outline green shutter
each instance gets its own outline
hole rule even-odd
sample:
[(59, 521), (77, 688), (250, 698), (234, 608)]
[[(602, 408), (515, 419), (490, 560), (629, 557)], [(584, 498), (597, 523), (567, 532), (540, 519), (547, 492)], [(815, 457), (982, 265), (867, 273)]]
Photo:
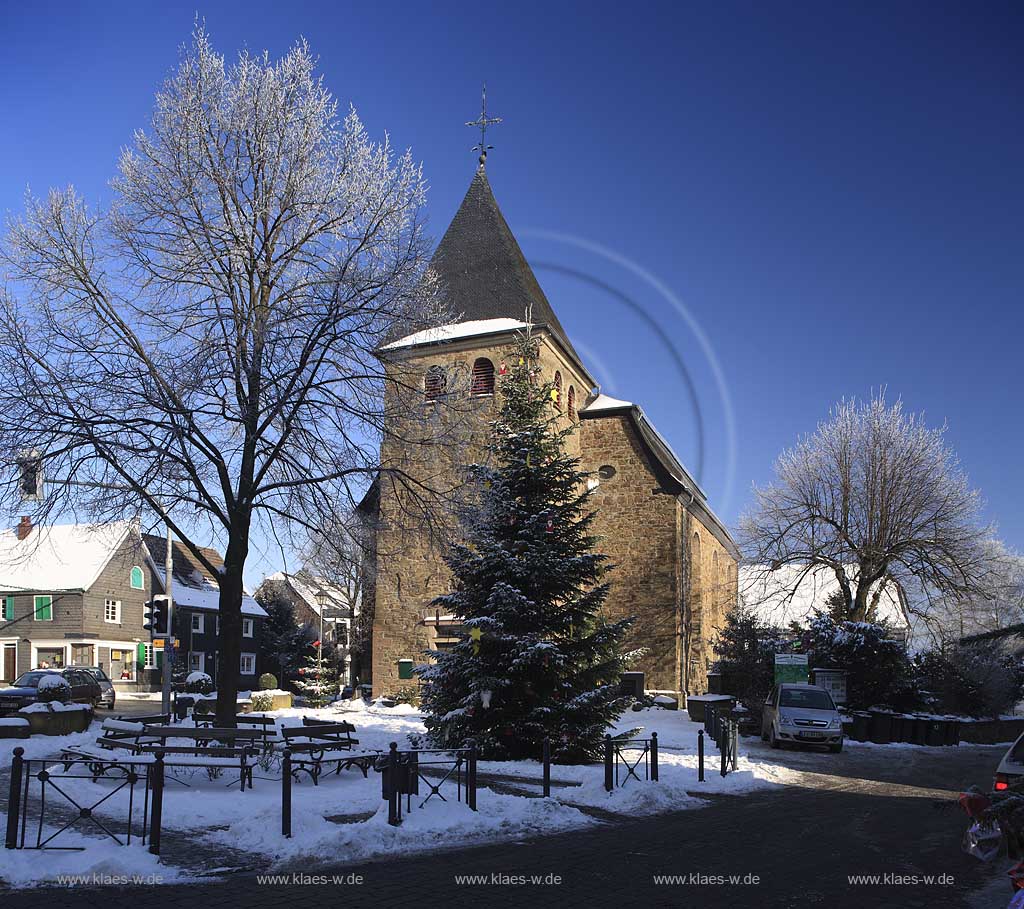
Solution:
[(41, 621), (51, 621), (53, 617), (52, 610), (52, 597), (48, 596), (34, 596), (34, 619)]
[(140, 671), (145, 668), (146, 654), (146, 645), (143, 643), (139, 643), (137, 649), (137, 667)]
[(2, 619), (6, 621), (12, 620), (14, 616), (14, 596), (5, 596), (3, 602)]
[(414, 678), (413, 670), (414, 666), (413, 660), (408, 659), (398, 660), (399, 678), (401, 680), (409, 680)]

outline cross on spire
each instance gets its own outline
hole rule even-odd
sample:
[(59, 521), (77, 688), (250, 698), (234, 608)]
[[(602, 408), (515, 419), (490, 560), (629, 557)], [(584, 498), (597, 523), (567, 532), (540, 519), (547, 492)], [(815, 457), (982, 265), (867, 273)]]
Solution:
[(487, 115), (486, 104), (486, 83), (484, 83), (482, 91), (482, 99), (481, 112), (478, 119), (473, 121), (467, 121), (465, 125), (472, 127), (479, 128), (480, 132), (480, 142), (471, 149), (480, 152), (479, 163), (481, 168), (484, 166), (487, 155), (487, 151), (494, 147), (486, 144), (486, 131), (489, 126), (502, 123), (502, 118), (498, 117), (489, 118)]

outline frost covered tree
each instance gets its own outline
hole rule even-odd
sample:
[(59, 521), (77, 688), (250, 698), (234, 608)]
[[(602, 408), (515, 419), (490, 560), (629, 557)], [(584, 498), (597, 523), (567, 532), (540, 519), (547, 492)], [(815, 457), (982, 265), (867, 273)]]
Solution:
[(481, 500), (464, 518), (465, 541), (453, 546), (447, 560), (454, 577), (452, 592), (435, 600), (436, 607), (461, 619), (467, 634), (451, 651), (434, 654), (437, 662), (420, 670), (427, 733), (437, 747), (457, 747), (474, 740), (483, 755), (494, 759), (539, 758), (544, 738), (551, 738), (553, 759), (566, 763), (595, 757), (608, 726), (626, 707), (618, 687), (625, 660), (620, 647), (631, 619), (608, 623), (599, 613), (608, 593), (605, 557), (594, 551), (597, 541), (591, 533), (593, 514), (586, 509), (589, 493), (577, 459), (566, 454), (565, 441), (572, 429), (557, 429), (552, 404), (555, 387), (541, 382), (536, 340), (523, 335), (500, 386), (501, 406), (489, 443), (490, 465), (470, 469)]
[(981, 497), (971, 487), (941, 429), (928, 428), (922, 417), (906, 413), (899, 402), (889, 407), (881, 395), (866, 402), (846, 401), (835, 406), (830, 418), (776, 460), (774, 483), (755, 490), (755, 504), (740, 526), (747, 558), (770, 572), (791, 564), (803, 570), (791, 572), (788, 594), (793, 597), (806, 575), (821, 565), (834, 573), (840, 588), (839, 601), (828, 604), (833, 613), (857, 622), (869, 619), (885, 586), (896, 585), (907, 595), (907, 608), (926, 616), (939, 598), (962, 598), (987, 593), (992, 581), (990, 531), (980, 523)]
[[(199, 28), (178, 67), (157, 93), (151, 122), (122, 154), (108, 209), (92, 210), (72, 187), (27, 200), (25, 215), (12, 223), (0, 254), (6, 273), (0, 300), (0, 455), (12, 468), (0, 473), (0, 508), (21, 507), (14, 462), (24, 450), (41, 453), (47, 499), (32, 506), (37, 524), (59, 514), (98, 521), (141, 514), (153, 525), (166, 523), (220, 586), (220, 625), (217, 721), (233, 725), (241, 639), (243, 574), (255, 530), (262, 526), (272, 538), (322, 527), (336, 510), (350, 511), (378, 469), (377, 454), (385, 428), (383, 367), (374, 354), (385, 339), (438, 324), (421, 215), (426, 190), (421, 170), (411, 157), (370, 139), (355, 111), (339, 120), (336, 102), (316, 74), (316, 61), (303, 42), (277, 60), (244, 52), (228, 64)], [(409, 488), (402, 502), (429, 508), (432, 490), (388, 464), (379, 480)], [(224, 547), (224, 568), (210, 564), (202, 548), (214, 539)], [(425, 426), (421, 439), (428, 442), (437, 430)]]

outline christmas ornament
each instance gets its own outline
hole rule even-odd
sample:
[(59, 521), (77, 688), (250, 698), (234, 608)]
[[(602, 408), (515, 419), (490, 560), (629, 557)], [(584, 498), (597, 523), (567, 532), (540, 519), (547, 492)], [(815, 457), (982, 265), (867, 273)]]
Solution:
[(499, 371), (499, 375), (506, 375), (508, 371), (505, 363), (501, 363)]
[(489, 690), (485, 690), (480, 692), (480, 696), (482, 707), (487, 710), (490, 706), (493, 692)]
[(482, 632), (480, 628), (476, 627), (473, 627), (470, 632), (470, 637), (473, 643), (473, 650), (474, 654), (479, 654), (480, 644), (480, 640), (482, 636)]
[(554, 524), (553, 519), (549, 517), (546, 523), (546, 532), (551, 534), (554, 530)]

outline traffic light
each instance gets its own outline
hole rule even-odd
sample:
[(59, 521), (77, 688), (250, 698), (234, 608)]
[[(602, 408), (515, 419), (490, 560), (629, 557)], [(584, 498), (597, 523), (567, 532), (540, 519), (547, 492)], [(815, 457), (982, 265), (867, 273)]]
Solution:
[(167, 634), (168, 600), (167, 596), (155, 596), (145, 603), (143, 627), (153, 634)]

